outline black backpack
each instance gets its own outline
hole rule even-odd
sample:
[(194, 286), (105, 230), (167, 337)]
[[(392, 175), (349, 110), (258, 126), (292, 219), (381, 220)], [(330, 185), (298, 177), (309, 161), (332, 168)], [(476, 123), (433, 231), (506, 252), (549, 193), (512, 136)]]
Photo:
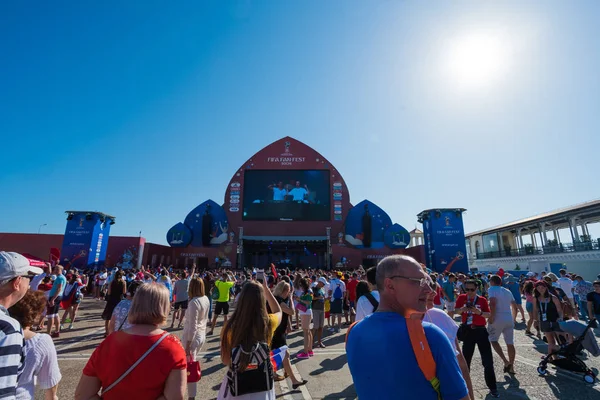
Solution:
[(368, 292), (370, 293), (366, 293), (365, 296), (369, 301), (373, 307), (373, 313), (376, 312), (379, 305), (379, 303), (372, 294), (372, 293)]
[[(232, 350), (232, 363), (227, 374), (228, 378), (228, 387), (229, 391), (232, 396), (239, 396), (251, 393), (256, 393), (268, 391), (272, 389), (274, 385), (274, 372), (270, 357), (270, 350), (268, 344), (260, 341), (248, 352), (243, 349), (241, 345)], [(250, 354), (250, 361), (247, 367), (244, 371), (239, 371), (240, 358), (244, 354)]]

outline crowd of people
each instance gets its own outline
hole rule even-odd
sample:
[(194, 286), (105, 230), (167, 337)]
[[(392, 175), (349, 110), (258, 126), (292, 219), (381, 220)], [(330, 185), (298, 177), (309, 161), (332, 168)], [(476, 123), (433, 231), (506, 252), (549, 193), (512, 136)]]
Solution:
[[(515, 374), (514, 328), (520, 315), (526, 334), (548, 341), (548, 352), (572, 339), (559, 329), (559, 321), (569, 318), (587, 320), (600, 318), (600, 280), (591, 283), (562, 269), (559, 274), (530, 272), (517, 277), (499, 270), (497, 274), (474, 274), (434, 273), (408, 256), (387, 256), (376, 267), (342, 271), (339, 264), (333, 271), (317, 270), (259, 269), (198, 271), (195, 265), (180, 271), (161, 266), (123, 271), (117, 268), (79, 271), (56, 265), (43, 269), (29, 266), (29, 260), (16, 253), (0, 252), (0, 321), (4, 335), (0, 339), (0, 398), (33, 399), (35, 381), (48, 400), (56, 398), (61, 376), (53, 341), (63, 329), (72, 329), (83, 297), (106, 301), (101, 317), (105, 322), (105, 338), (94, 351), (82, 373), (75, 395), (75, 399), (171, 399), (196, 398), (200, 350), (217, 326), (221, 326), (221, 358), (228, 370), (221, 384), (218, 398), (276, 399), (274, 382), (290, 379), (294, 390), (308, 382), (292, 369), (291, 358), (303, 360), (314, 356), (314, 348), (326, 348), (326, 337), (346, 330), (347, 361), (359, 399), (393, 398), (394, 393), (404, 392), (409, 398), (473, 399), (470, 368), (476, 347), (479, 352), (490, 396), (499, 398), (493, 351), (502, 359), (504, 373)], [(288, 349), (287, 336), (295, 331), (302, 331), (303, 349), (292, 355)], [(396, 363), (379, 362), (384, 357), (404, 361)], [(273, 353), (281, 354), (280, 362), (274, 362)], [(180, 339), (172, 334), (181, 329)], [(506, 343), (506, 355), (499, 339)]]

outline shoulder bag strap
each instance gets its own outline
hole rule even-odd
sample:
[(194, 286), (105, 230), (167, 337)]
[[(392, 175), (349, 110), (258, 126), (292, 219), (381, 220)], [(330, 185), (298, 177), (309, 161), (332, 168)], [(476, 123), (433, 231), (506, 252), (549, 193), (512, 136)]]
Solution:
[(102, 396), (107, 392), (112, 389), (126, 377), (130, 373), (158, 346), (169, 334), (165, 332), (162, 337), (157, 340), (134, 364), (126, 371), (115, 381), (110, 385), (102, 390), (101, 395)]
[(379, 303), (370, 292), (366, 294), (365, 295), (365, 296), (373, 307), (374, 309), (378, 308)]
[(406, 324), (408, 333), (416, 360), (423, 374), (437, 393), (438, 399), (442, 399), (441, 395), (440, 382), (436, 375), (437, 368), (423, 328), (422, 321), (419, 319), (406, 318)]

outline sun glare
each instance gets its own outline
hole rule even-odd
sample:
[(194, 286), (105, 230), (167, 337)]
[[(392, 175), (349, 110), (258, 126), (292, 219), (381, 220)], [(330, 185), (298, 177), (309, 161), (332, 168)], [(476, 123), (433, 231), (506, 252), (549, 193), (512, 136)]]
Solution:
[(459, 37), (449, 43), (447, 50), (447, 60), (446, 64), (449, 74), (449, 79), (461, 87), (480, 88), (494, 83), (505, 74), (508, 63), (508, 58), (507, 43), (498, 36), (473, 34), (462, 37)]

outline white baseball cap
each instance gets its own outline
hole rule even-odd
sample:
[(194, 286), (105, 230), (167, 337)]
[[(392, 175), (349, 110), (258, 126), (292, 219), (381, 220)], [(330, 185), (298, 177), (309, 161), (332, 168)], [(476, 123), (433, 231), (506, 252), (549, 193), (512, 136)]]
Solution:
[(325, 277), (320, 277), (318, 280), (318, 282), (320, 282), (324, 284), (325, 285), (329, 284), (328, 283)]
[(34, 275), (42, 274), (43, 270), (38, 267), (31, 266), (29, 260), (21, 254), (13, 252), (8, 252), (0, 251), (0, 281), (4, 281), (12, 279), (19, 276)]

